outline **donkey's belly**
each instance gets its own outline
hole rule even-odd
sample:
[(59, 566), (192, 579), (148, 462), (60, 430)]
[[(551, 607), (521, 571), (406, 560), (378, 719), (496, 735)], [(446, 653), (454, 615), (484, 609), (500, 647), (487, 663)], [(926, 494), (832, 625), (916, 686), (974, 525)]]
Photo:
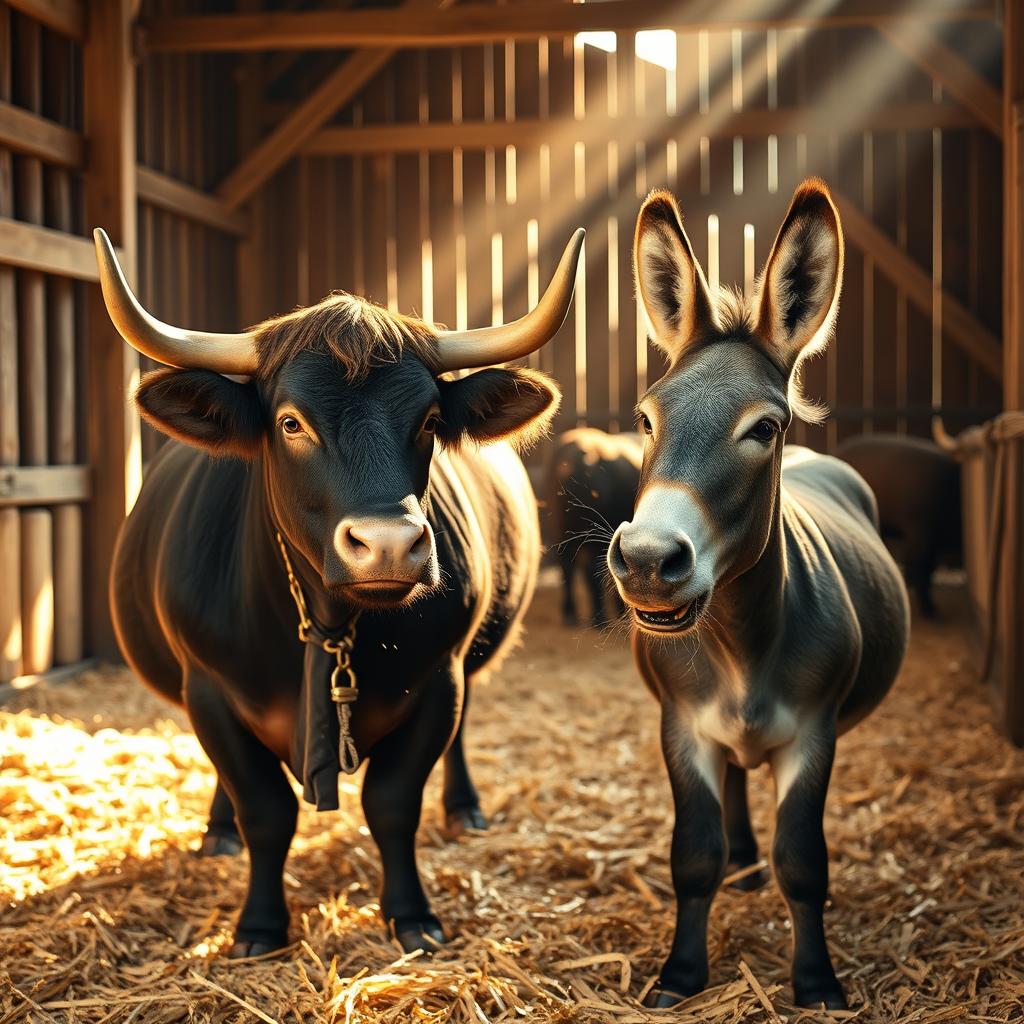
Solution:
[(755, 711), (748, 710), (736, 711), (717, 701), (711, 701), (702, 706), (696, 714), (694, 725), (696, 734), (703, 740), (719, 747), (728, 761), (744, 769), (753, 769), (765, 762), (772, 751), (790, 742), (797, 734), (797, 718), (791, 709), (779, 702)]

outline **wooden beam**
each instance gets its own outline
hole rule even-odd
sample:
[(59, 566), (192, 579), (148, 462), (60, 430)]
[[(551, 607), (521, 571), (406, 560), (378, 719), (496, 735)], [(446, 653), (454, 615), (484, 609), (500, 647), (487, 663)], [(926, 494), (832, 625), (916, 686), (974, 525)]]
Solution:
[(48, 163), (71, 168), (80, 168), (83, 162), (84, 146), (81, 135), (54, 122), (6, 102), (0, 101), (0, 144), (20, 154), (35, 157)]
[[(248, 198), (299, 150), (303, 144), (369, 81), (393, 57), (394, 48), (360, 50), (342, 62), (338, 68), (252, 150), (218, 187), (217, 192), (229, 209), (235, 209)], [(400, 9), (389, 11), (391, 19), (398, 22), (426, 8), (437, 13), (438, 0), (407, 0)], [(442, 7), (454, 0), (440, 0)]]
[(50, 506), (59, 504), (80, 503), (88, 501), (92, 495), (89, 466), (80, 465), (61, 465), (36, 467), (0, 467), (0, 508), (12, 506)]
[(1004, 152), (1003, 222), (1004, 226), (1003, 280), (1004, 364), (1004, 407), (1008, 410), (1024, 410), (1024, 13), (1018, 4), (1007, 4), (1004, 25), (1004, 88), (1003, 92)]
[(34, 19), (47, 27), (81, 42), (85, 35), (85, 5), (83, 0), (7, 0), (7, 5)]
[(976, 116), (979, 122), (999, 139), (1003, 133), (1003, 112), (1000, 92), (957, 53), (935, 36), (927, 25), (903, 22), (880, 25), (881, 33), (916, 63), (948, 93)]
[[(678, 138), (680, 128), (674, 118), (617, 118), (589, 117), (583, 121), (569, 117), (554, 119), (520, 119), (510, 122), (483, 121), (404, 123), (322, 128), (302, 149), (308, 155), (362, 155), (384, 153), (413, 153), (425, 151), (476, 150), (512, 145), (529, 147), (556, 139), (571, 144), (577, 141), (592, 142), (619, 137), (623, 131), (655, 143)], [(709, 137), (757, 137), (836, 130), (836, 117), (815, 107), (782, 109), (737, 111), (721, 122), (711, 118), (702, 133)], [(973, 115), (958, 105), (921, 102), (890, 105), (871, 112), (867, 120), (857, 119), (856, 131), (927, 130), (935, 128), (969, 128), (978, 125)]]
[(942, 22), (995, 19), (996, 13), (991, 0), (931, 0), (927, 5), (901, 0), (843, 0), (824, 9), (798, 0), (724, 0), (682, 3), (677, 0), (611, 0), (586, 4), (527, 1), (523, 3), (502, 5), (472, 3), (447, 11), (376, 9), (180, 16), (153, 19), (146, 33), (146, 46), (150, 51), (183, 52), (370, 47), (445, 47), (573, 35), (585, 31), (632, 31), (660, 28), (682, 31), (881, 26), (905, 19)]
[(0, 264), (14, 266), (89, 281), (98, 281), (95, 251), (92, 243), (86, 239), (21, 221), (0, 217)]
[(244, 236), (247, 231), (247, 218), (242, 212), (230, 210), (222, 199), (187, 184), (159, 171), (139, 165), (136, 172), (138, 194), (141, 201), (150, 205), (223, 232), (237, 236)]
[[(912, 304), (928, 315), (932, 313), (933, 286), (930, 274), (924, 270), (901, 248), (863, 214), (855, 204), (833, 188), (832, 193), (840, 213), (845, 237), (874, 260), (876, 266), (902, 290)], [(1002, 354), (999, 339), (982, 324), (954, 297), (944, 291), (942, 303), (943, 330), (950, 338), (982, 366), (989, 375), (998, 380), (1002, 370)]]
[[(129, 397), (140, 375), (138, 354), (124, 343), (110, 321), (99, 287), (88, 288), (86, 311), (88, 350), (85, 372), (88, 460), (93, 472), (93, 498), (88, 507), (86, 545), (86, 632), (91, 655), (112, 658), (119, 654), (109, 612), (108, 577), (121, 524), (136, 498), (141, 481), (141, 439), (138, 413)], [(136, 277), (137, 234), (135, 69), (132, 61), (131, 0), (90, 0), (87, 42), (83, 49), (83, 90), (84, 132), (89, 144), (85, 181), (85, 217), (87, 226), (103, 226), (123, 250), (122, 262), (130, 281)]]

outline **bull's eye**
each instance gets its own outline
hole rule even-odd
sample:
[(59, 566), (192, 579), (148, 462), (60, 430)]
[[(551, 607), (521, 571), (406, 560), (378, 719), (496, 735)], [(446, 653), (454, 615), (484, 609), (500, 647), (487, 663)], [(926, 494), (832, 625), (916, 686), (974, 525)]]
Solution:
[(303, 429), (301, 424), (294, 416), (284, 416), (280, 422), (281, 428), (286, 435), (294, 436), (302, 433)]
[(766, 418), (762, 418), (748, 430), (746, 437), (751, 438), (763, 443), (768, 443), (774, 438), (779, 429), (777, 425), (773, 420)]
[(646, 414), (640, 412), (638, 419), (637, 424), (644, 434), (649, 436), (653, 434), (653, 428), (650, 420)]
[(440, 416), (436, 413), (431, 413), (424, 422), (421, 428), (422, 434), (431, 436), (435, 434), (439, 428), (441, 423)]

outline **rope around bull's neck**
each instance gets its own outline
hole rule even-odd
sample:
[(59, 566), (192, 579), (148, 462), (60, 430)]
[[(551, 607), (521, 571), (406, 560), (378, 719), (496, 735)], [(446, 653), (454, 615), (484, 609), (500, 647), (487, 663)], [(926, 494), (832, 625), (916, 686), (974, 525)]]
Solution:
[(275, 533), (287, 575), (289, 589), (298, 613), (298, 639), (305, 644), (314, 644), (337, 659), (330, 678), (330, 693), (337, 709), (339, 728), (339, 765), (342, 771), (351, 776), (360, 766), (360, 758), (351, 734), (351, 710), (359, 695), (357, 678), (351, 663), (351, 657), (356, 638), (356, 626), (360, 613), (358, 608), (349, 620), (339, 638), (327, 635), (310, 617), (301, 584), (295, 573), (281, 532), (278, 528)]

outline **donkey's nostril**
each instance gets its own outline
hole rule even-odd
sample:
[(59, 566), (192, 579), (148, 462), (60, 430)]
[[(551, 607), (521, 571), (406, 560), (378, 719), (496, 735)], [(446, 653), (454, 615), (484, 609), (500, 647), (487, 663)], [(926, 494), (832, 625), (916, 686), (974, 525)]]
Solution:
[(666, 554), (662, 561), (658, 574), (665, 582), (676, 583), (682, 583), (691, 575), (695, 562), (695, 554), (692, 542), (684, 535), (676, 541), (676, 549)]
[(625, 577), (629, 570), (622, 552), (621, 538), (620, 534), (622, 530), (617, 530), (615, 533), (609, 546), (607, 558), (609, 567), (614, 575), (619, 578)]

